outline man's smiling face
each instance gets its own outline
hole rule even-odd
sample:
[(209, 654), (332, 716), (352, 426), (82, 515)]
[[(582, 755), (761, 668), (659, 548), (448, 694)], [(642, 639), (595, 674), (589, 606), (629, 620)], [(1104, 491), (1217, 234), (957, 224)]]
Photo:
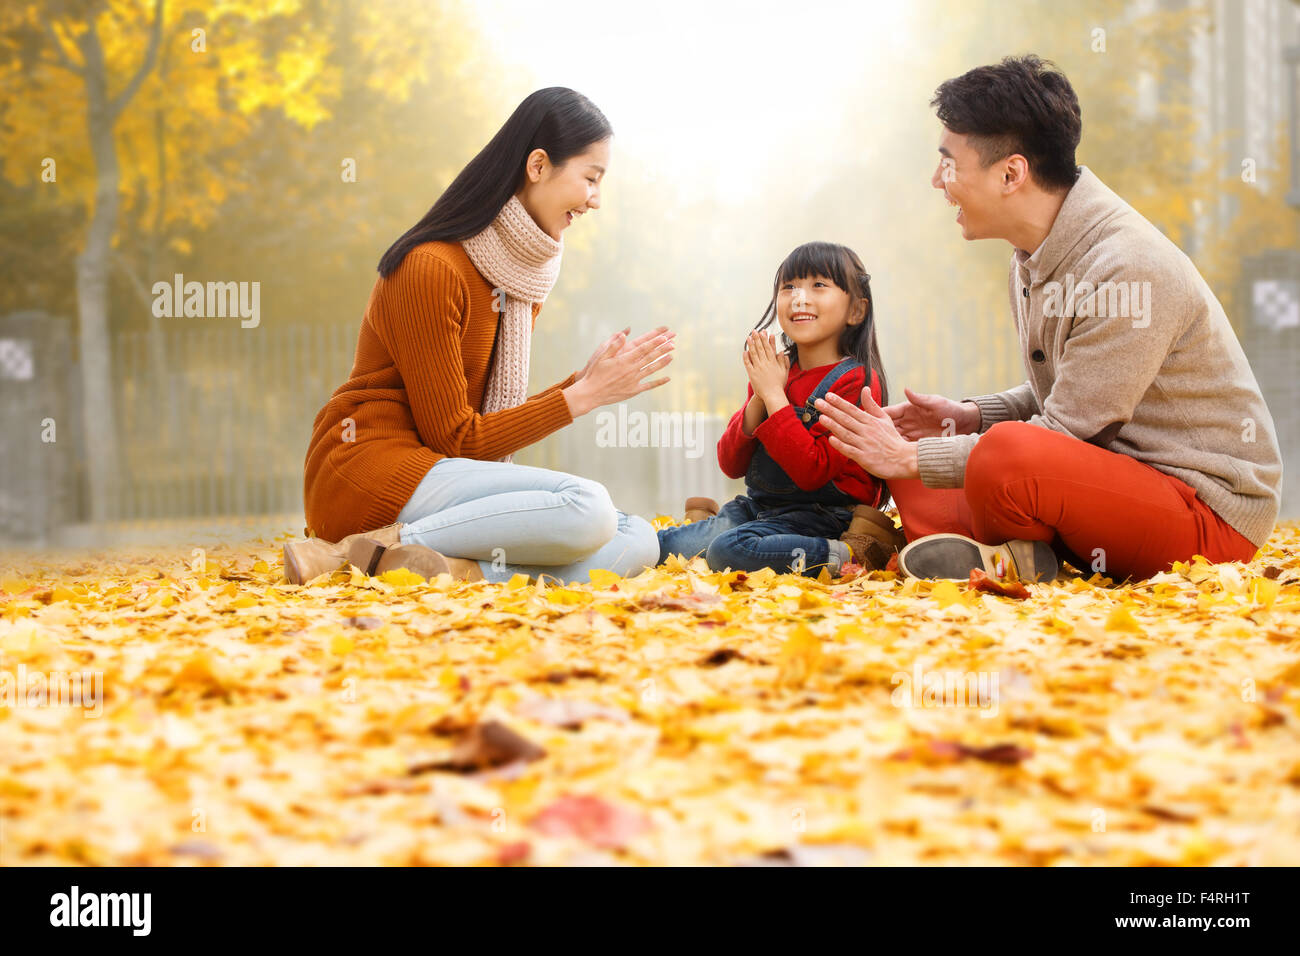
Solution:
[(968, 240), (1000, 237), (996, 222), (1001, 214), (1000, 204), (1003, 194), (1000, 161), (983, 166), (979, 152), (970, 142), (967, 135), (955, 133), (944, 127), (939, 145), (940, 161), (932, 177), (932, 185), (943, 192), (952, 206), (958, 207), (957, 222), (962, 228), (963, 237)]

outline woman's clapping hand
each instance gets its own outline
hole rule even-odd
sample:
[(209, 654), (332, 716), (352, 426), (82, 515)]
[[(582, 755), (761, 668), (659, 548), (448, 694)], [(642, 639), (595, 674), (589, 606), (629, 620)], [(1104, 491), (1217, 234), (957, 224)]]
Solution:
[(663, 325), (629, 341), (630, 327), (615, 333), (598, 348), (575, 379), (575, 383), (562, 390), (572, 416), (576, 418), (598, 407), (619, 402), (669, 382), (668, 376), (648, 381), (644, 379), (665, 367), (672, 361), (675, 334)]
[(580, 381), (585, 378), (596, 361), (612, 347), (616, 339), (623, 338), (630, 334), (630, 325), (622, 330), (614, 333), (597, 347), (581, 371), (575, 376), (575, 382)]

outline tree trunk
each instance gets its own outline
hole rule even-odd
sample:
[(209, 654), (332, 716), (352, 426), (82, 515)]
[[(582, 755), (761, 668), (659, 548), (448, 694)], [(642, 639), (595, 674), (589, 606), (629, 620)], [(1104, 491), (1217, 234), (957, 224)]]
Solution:
[(86, 92), (88, 138), (96, 172), (94, 205), (84, 248), (77, 258), (76, 271), (79, 329), (79, 355), (83, 393), (83, 432), (91, 522), (100, 522), (115, 516), (121, 479), (117, 424), (111, 375), (112, 362), (109, 314), (109, 275), (112, 262), (112, 242), (120, 206), (120, 171), (114, 127), (117, 118), (156, 64), (162, 33), (163, 0), (155, 0), (149, 43), (141, 64), (119, 93), (110, 97), (108, 72), (93, 13), (76, 42), (84, 60), (80, 68), (71, 68), (82, 75)]
[[(167, 447), (180, 447), (182, 437), (178, 403), (171, 400), (170, 371), (167, 362), (164, 334), (161, 321), (150, 308), (148, 313), (150, 350), (153, 385), (152, 393), (156, 396), (154, 407), (166, 415), (166, 426), (163, 430)], [(154, 221), (146, 258), (146, 277), (150, 280), (158, 279), (158, 265), (161, 260), (161, 247), (165, 229), (165, 214), (167, 195), (166, 132), (166, 113), (164, 101), (160, 99), (156, 108), (154, 120), (155, 148), (158, 182)], [(160, 54), (158, 67), (161, 84), (165, 96), (168, 62), (167, 47)]]
[(79, 40), (84, 59), (89, 141), (96, 172), (94, 207), (84, 247), (76, 260), (76, 280), (79, 326), (79, 352), (82, 387), (84, 448), (91, 521), (99, 522), (112, 517), (119, 475), (117, 431), (111, 376), (111, 345), (109, 333), (109, 270), (112, 238), (119, 210), (119, 165), (103, 53), (93, 26)]

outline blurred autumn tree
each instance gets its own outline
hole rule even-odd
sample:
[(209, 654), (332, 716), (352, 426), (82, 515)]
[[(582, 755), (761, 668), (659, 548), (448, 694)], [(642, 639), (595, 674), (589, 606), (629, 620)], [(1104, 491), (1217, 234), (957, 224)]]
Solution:
[[(371, 282), (379, 252), (433, 201), (439, 176), (448, 179), (467, 154), (461, 137), (482, 137), (473, 96), (447, 79), (465, 68), (469, 34), (458, 6), (346, 0), (221, 0), (197, 7), (160, 0), (58, 0), (0, 7), (0, 126), (5, 144), (3, 174), (5, 241), (0, 309), (41, 305), (51, 311), (76, 310), (92, 520), (107, 513), (104, 477), (116, 474), (118, 445), (110, 366), (110, 329), (145, 322), (160, 332), (150, 307), (152, 283), (192, 266), (205, 273), (191, 278), (263, 280), (274, 306), (309, 317), (335, 302), (341, 282)], [(164, 375), (161, 335), (152, 335), (154, 375)], [(294, 277), (277, 303), (277, 276)], [(288, 268), (308, 260), (311, 270)]]
[[(1273, 167), (1266, 178), (1237, 176), (1226, 178), (1222, 187), (1224, 193), (1236, 202), (1236, 214), (1226, 228), (1213, 234), (1202, 255), (1195, 257), (1207, 279), (1223, 301), (1230, 317), (1240, 322), (1253, 303), (1242, 300), (1240, 278), (1243, 257), (1271, 249), (1300, 250), (1300, 210), (1286, 201), (1290, 172), (1284, 161)], [(1280, 133), (1271, 155), (1284, 158), (1290, 156), (1289, 135), (1285, 130)]]

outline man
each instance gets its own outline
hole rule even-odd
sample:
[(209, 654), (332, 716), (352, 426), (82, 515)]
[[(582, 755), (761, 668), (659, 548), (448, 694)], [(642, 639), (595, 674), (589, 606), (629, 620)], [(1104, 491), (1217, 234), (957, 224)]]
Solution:
[(881, 410), (864, 393), (862, 410), (834, 398), (820, 405), (837, 449), (889, 482), (909, 543), (898, 556), (903, 572), (921, 577), (966, 578), (973, 568), (1039, 581), (1054, 579), (1064, 558), (1083, 572), (1099, 571), (1115, 579), (1147, 577), (1198, 553), (1213, 561), (1250, 560), (1271, 532), (1278, 515), (1282, 467), (1273, 421), (1221, 305), (1186, 255), (1074, 158), (1081, 133), (1080, 104), (1067, 78), (1048, 62), (1027, 55), (978, 68), (940, 85), (932, 103), (943, 126), (933, 184), (955, 206), (964, 239), (1004, 239), (1013, 245), (1008, 291), (1028, 380), (1006, 391), (957, 401), (906, 391), (908, 400)]

